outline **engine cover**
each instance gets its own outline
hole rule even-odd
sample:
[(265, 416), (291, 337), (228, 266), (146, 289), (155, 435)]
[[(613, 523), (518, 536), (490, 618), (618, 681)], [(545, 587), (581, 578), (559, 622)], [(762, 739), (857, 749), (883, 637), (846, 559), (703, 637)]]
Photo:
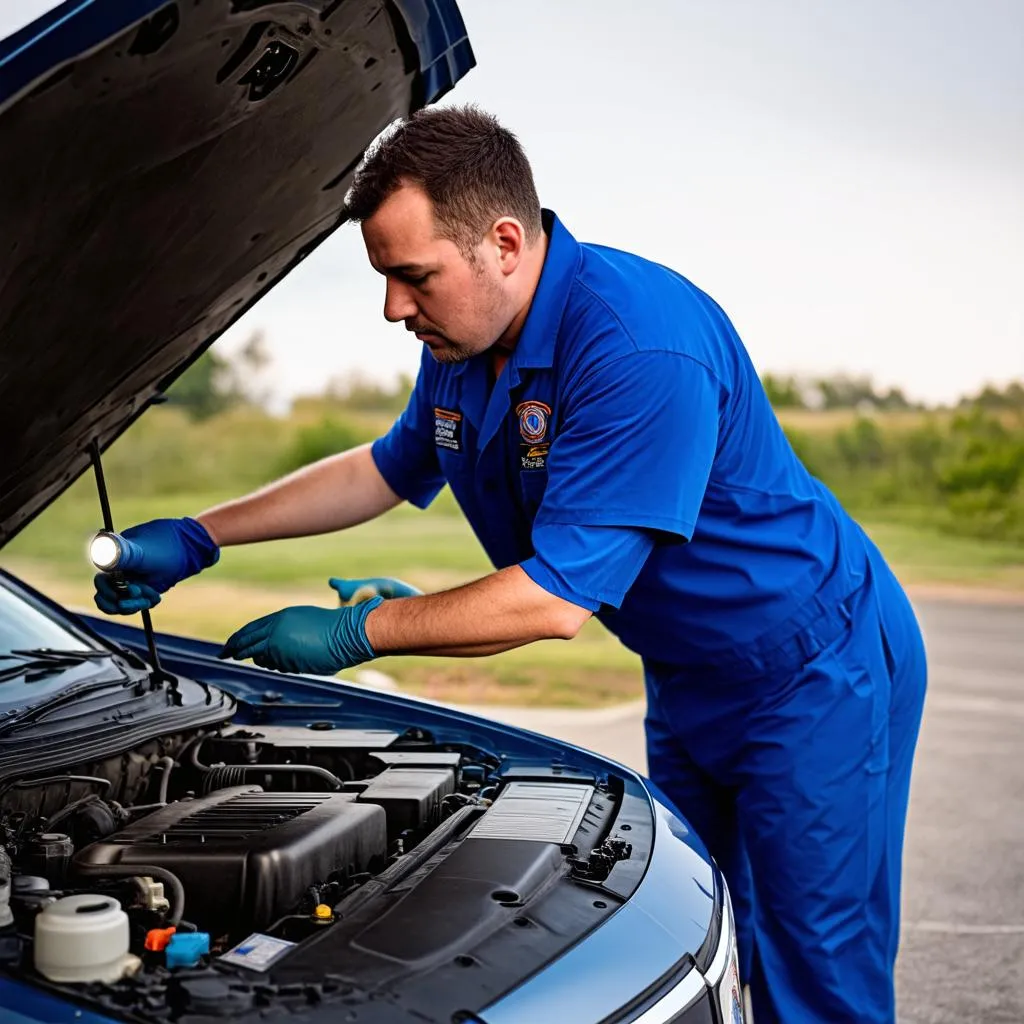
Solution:
[(74, 862), (89, 864), (155, 865), (168, 869), (180, 878), (186, 891), (185, 918), (215, 936), (262, 930), (295, 907), (309, 885), (326, 880), (333, 872), (365, 872), (375, 858), (387, 856), (386, 814), (383, 807), (357, 802), (355, 793), (266, 793), (258, 787), (244, 786), (220, 790), (202, 798), (176, 802), (143, 818), (109, 838), (84, 848)]

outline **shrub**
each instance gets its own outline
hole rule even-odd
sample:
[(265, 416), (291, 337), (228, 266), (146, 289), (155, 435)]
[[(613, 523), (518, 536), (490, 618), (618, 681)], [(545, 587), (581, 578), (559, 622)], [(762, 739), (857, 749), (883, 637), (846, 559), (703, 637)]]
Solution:
[(347, 420), (328, 416), (298, 430), (293, 441), (284, 454), (278, 465), (280, 472), (290, 472), (323, 458), (355, 447), (373, 439), (373, 434)]

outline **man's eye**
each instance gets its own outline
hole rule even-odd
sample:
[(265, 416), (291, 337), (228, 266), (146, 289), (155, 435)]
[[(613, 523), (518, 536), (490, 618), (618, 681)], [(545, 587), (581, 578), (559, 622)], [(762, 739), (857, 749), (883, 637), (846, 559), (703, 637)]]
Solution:
[(420, 286), (426, 282), (430, 275), (429, 272), (421, 275), (405, 275), (405, 279), (408, 284), (415, 286)]

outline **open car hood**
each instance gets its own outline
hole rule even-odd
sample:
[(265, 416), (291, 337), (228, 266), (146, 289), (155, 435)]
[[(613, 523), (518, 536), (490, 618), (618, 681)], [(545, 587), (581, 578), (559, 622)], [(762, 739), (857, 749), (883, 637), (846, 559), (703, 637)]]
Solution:
[(364, 148), (390, 121), (441, 97), (475, 62), (455, 0), (178, 0), (70, 0), (0, 43), (0, 429), (0, 545), (8, 540), (87, 468), (91, 443), (106, 447), (229, 325), (343, 222), (343, 198)]

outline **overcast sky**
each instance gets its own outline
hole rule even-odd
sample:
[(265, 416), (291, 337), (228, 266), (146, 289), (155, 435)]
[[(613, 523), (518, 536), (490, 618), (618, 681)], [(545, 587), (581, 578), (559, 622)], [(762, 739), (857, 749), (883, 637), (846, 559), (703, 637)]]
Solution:
[[(459, 0), (479, 64), (444, 102), (476, 102), (497, 114), (520, 137), (534, 166), (541, 196), (578, 238), (618, 246), (669, 264), (714, 296), (734, 320), (759, 370), (802, 373), (863, 372), (925, 400), (947, 400), (980, 385), (1024, 376), (1024, 2), (1018, 0), (631, 0)], [(382, 320), (383, 282), (367, 265), (358, 229), (346, 226), (244, 317), (218, 345), (228, 352), (257, 326), (269, 336), (279, 397), (322, 388), (325, 379), (354, 369), (382, 379), (418, 366), (418, 342)], [(21, 11), (53, 4), (19, 3)]]

